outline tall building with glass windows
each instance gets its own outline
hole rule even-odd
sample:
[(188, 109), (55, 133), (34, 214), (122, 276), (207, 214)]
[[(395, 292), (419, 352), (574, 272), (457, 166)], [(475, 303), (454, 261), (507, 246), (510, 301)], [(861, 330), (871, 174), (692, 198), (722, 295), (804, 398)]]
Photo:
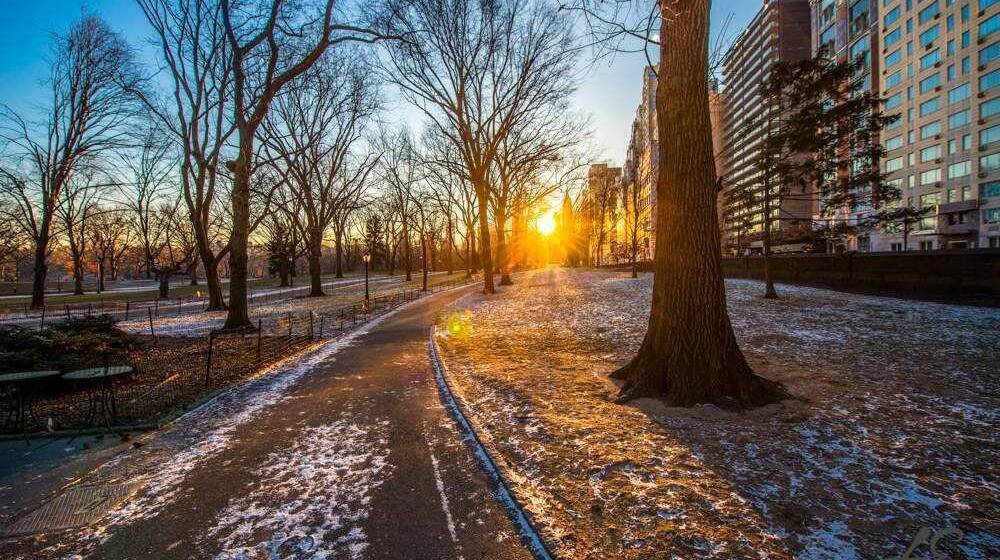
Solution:
[[(887, 152), (883, 164), (891, 182), (902, 191), (901, 205), (931, 209), (921, 221), (910, 227), (908, 245), (904, 249), (901, 223), (857, 237), (855, 249), (879, 251), (987, 247), (1000, 247), (1000, 0), (856, 0), (847, 9), (861, 3), (869, 4), (869, 15), (877, 11), (878, 40), (876, 86), (885, 100), (885, 114), (900, 117), (882, 132), (882, 142)], [(824, 31), (818, 30), (818, 43), (824, 42)], [(821, 5), (840, 3), (818, 0)]]
[[(761, 83), (768, 77), (771, 67), (777, 63), (808, 59), (811, 53), (809, 0), (764, 0), (760, 10), (730, 48), (723, 59), (723, 91), (721, 172), (723, 179), (718, 208), (721, 224), (722, 247), (724, 252), (755, 250), (761, 246), (760, 234), (764, 219), (763, 205), (732, 195), (747, 190), (759, 192), (763, 188), (760, 176), (753, 164), (766, 133), (762, 126), (748, 131), (749, 123), (759, 122), (760, 117), (778, 109), (767, 104), (760, 94)], [(771, 209), (771, 223), (776, 239), (793, 245), (796, 232), (807, 231), (813, 214), (811, 203), (798, 198), (786, 197), (777, 201)]]
[[(887, 4), (886, 0), (811, 0), (812, 16), (812, 42), (814, 55), (822, 51), (825, 55), (838, 61), (861, 60), (858, 79), (854, 92), (879, 95), (880, 74), (879, 69), (880, 59), (878, 55), (880, 42), (878, 18), (880, 4)], [(853, 208), (824, 208), (823, 201), (817, 200), (814, 209), (813, 223), (817, 226), (843, 222), (857, 224), (873, 210), (870, 189), (857, 193)], [(843, 242), (846, 248), (858, 249), (859, 238), (837, 240), (834, 245)], [(867, 243), (868, 238), (862, 237), (861, 244)]]

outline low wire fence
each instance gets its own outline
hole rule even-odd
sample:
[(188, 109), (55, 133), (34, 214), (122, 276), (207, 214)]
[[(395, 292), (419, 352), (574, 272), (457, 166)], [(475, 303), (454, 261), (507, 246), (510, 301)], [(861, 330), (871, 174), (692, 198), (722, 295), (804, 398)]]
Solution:
[[(69, 381), (58, 378), (48, 379), (32, 387), (22, 386), (18, 395), (7, 393), (3, 432), (10, 434), (35, 431), (138, 426), (151, 423), (191, 405), (207, 395), (254, 376), (269, 366), (325, 340), (338, 338), (375, 317), (431, 294), (475, 283), (480, 279), (476, 276), (431, 284), (426, 292), (410, 288), (399, 289), (326, 309), (253, 314), (256, 329), (237, 332), (210, 330), (203, 336), (178, 336), (157, 334), (154, 320), (150, 320), (150, 333), (133, 335), (138, 343), (135, 349), (105, 355), (91, 367), (127, 365), (133, 372), (110, 380)], [(27, 403), (23, 422), (11, 422), (18, 397)], [(151, 319), (154, 315), (147, 308), (146, 313)]]

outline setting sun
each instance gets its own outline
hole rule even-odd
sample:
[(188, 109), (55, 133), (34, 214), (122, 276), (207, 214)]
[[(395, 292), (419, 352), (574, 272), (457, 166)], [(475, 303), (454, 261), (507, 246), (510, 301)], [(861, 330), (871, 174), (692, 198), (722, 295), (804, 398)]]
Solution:
[(547, 236), (555, 232), (556, 226), (555, 218), (553, 212), (548, 212), (536, 218), (536, 227), (541, 234)]

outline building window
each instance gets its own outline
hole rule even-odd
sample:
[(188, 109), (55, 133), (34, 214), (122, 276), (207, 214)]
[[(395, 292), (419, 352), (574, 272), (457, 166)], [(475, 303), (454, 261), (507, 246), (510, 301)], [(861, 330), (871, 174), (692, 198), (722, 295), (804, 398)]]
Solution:
[(901, 105), (903, 97), (901, 92), (899, 92), (885, 99), (885, 110), (891, 110)]
[(935, 73), (919, 82), (919, 90), (921, 94), (926, 93), (932, 91), (941, 84), (941, 79), (939, 73)]
[(941, 105), (939, 97), (935, 97), (920, 104), (919, 109), (919, 113), (920, 117), (923, 117), (932, 114), (940, 109)]
[(871, 252), (871, 238), (867, 236), (863, 236), (858, 238), (858, 252)]
[(939, 25), (935, 25), (923, 32), (920, 36), (920, 44), (926, 46), (930, 45), (935, 40), (940, 36), (940, 29)]
[(995, 98), (988, 101), (986, 101), (980, 104), (980, 118), (985, 119), (991, 117), (999, 112), (1000, 112), (1000, 98)]
[(921, 10), (918, 15), (919, 23), (923, 24), (929, 21), (933, 18), (940, 13), (940, 8), (939, 4), (937, 0), (935, 0), (934, 3)]
[(901, 60), (901, 50), (897, 49), (897, 50), (885, 56), (884, 63), (886, 68), (890, 68), (898, 64)]
[(937, 183), (941, 181), (941, 169), (933, 169), (931, 170), (925, 171), (920, 174), (920, 183), (922, 186), (925, 185)]
[(989, 128), (982, 129), (979, 134), (979, 146), (989, 146), (995, 142), (1000, 141), (1000, 125), (996, 125)]
[(919, 249), (922, 251), (929, 251), (933, 250), (933, 241), (920, 241), (919, 244)]
[(903, 141), (903, 137), (901, 135), (888, 139), (885, 143), (885, 151), (891, 151), (902, 147), (904, 143)]
[(990, 36), (1000, 28), (1000, 14), (995, 14), (986, 20), (981, 22), (979, 28), (979, 38), (983, 39)]
[(971, 174), (971, 161), (969, 160), (949, 165), (948, 170), (948, 179), (955, 179), (967, 176)]
[(990, 181), (992, 182), (983, 183), (979, 184), (980, 198), (1000, 197), (1000, 181)]
[(979, 157), (979, 167), (980, 173), (990, 173), (1000, 168), (1000, 153)]
[(1000, 57), (1000, 42), (996, 42), (984, 48), (979, 51), (979, 65), (986, 65), (996, 60), (999, 55)]
[(949, 90), (948, 97), (949, 104), (953, 104), (967, 99), (970, 95), (970, 85), (966, 83)]
[(970, 111), (967, 109), (949, 115), (949, 129), (954, 129), (968, 124), (970, 120)]
[(885, 168), (886, 173), (889, 173), (901, 170), (903, 167), (903, 157), (897, 157), (886, 161)]
[(941, 157), (941, 149), (940, 145), (933, 145), (920, 150), (920, 162), (923, 163), (937, 159)]
[(883, 19), (883, 26), (887, 27), (898, 21), (902, 9), (898, 6), (886, 13)]
[[(925, 70), (932, 67), (941, 60), (940, 49), (934, 49), (934, 50), (920, 58), (920, 63), (919, 67), (921, 71)], [(888, 66), (888, 60), (887, 63)]]
[(941, 133), (941, 126), (940, 121), (936, 121), (921, 127), (920, 132), (920, 136), (921, 140), (925, 140)]
[(898, 70), (885, 78), (885, 88), (888, 89), (900, 84), (902, 79), (902, 70)]
[(893, 30), (885, 35), (884, 40), (884, 48), (889, 48), (900, 40), (901, 36), (901, 29), (898, 27)]
[(994, 87), (1000, 84), (1000, 68), (983, 75), (979, 79), (979, 87), (980, 91), (984, 91)]
[(982, 224), (996, 224), (1000, 223), (1000, 208), (992, 208), (988, 209), (984, 209), (982, 213)]

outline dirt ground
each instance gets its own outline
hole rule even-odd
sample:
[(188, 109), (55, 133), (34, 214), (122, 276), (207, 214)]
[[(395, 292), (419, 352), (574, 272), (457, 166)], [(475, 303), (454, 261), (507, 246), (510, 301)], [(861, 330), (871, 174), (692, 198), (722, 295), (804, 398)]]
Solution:
[(636, 558), (882, 558), (902, 555), (921, 529), (962, 531), (942, 538), (936, 548), (951, 558), (983, 559), (1000, 557), (1000, 517), (997, 437), (1000, 311), (872, 297), (779, 285), (780, 300), (762, 300), (763, 287), (755, 281), (727, 281), (728, 302), (735, 330), (748, 359), (759, 373), (783, 383), (795, 399), (742, 414), (706, 406), (677, 410), (647, 398), (624, 406), (612, 402), (616, 389), (605, 376), (633, 355), (644, 333), (651, 297), (651, 275), (634, 280), (619, 273), (549, 269), (520, 275), (517, 284), (494, 296), (472, 295), (461, 300), (438, 323), (437, 336), (450, 379), (521, 499), (558, 557), (577, 559)]

